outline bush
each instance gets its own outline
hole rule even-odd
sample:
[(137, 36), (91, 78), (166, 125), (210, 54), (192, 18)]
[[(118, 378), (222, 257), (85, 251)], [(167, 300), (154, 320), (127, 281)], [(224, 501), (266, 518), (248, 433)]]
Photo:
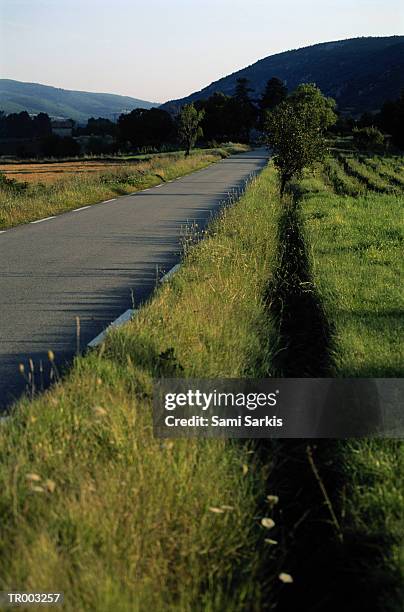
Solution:
[(360, 150), (373, 151), (380, 151), (384, 149), (385, 145), (385, 140), (383, 135), (378, 128), (373, 126), (369, 127), (357, 128), (353, 130), (353, 138), (355, 147)]

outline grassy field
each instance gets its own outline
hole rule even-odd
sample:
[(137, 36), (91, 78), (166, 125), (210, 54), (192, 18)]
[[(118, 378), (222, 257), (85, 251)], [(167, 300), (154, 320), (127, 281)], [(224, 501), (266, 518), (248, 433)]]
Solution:
[(45, 217), (58, 214), (85, 205), (91, 204), (146, 188), (200, 169), (229, 155), (247, 150), (244, 145), (225, 145), (221, 148), (193, 151), (189, 158), (185, 158), (182, 152), (126, 158), (122, 161), (68, 161), (64, 162), (7, 164), (0, 167), (0, 229), (4, 229)]
[[(403, 311), (404, 296), (402, 280), (404, 275), (403, 246), (404, 214), (403, 210), (404, 196), (398, 184), (404, 178), (403, 167), (397, 159), (375, 159), (352, 160), (349, 168), (361, 168), (356, 175), (368, 189), (356, 197), (352, 197), (351, 174), (344, 176), (342, 168), (335, 160), (327, 160), (323, 171), (302, 181), (303, 197), (301, 208), (306, 240), (310, 250), (313, 278), (329, 319), (334, 325), (334, 351), (335, 375), (345, 377), (403, 377), (403, 341), (404, 324)], [(351, 573), (362, 572), (368, 577), (363, 583), (367, 597), (373, 598), (375, 610), (399, 611), (404, 580), (404, 448), (401, 440), (352, 440), (337, 443), (334, 454), (343, 486), (338, 497), (342, 525), (350, 552)], [(342, 187), (345, 183), (348, 187), (344, 196)], [(388, 179), (390, 187), (381, 189)], [(338, 181), (334, 176), (338, 165)], [(361, 169), (366, 166), (366, 175)]]
[[(403, 265), (404, 192), (397, 192), (382, 194), (369, 190), (355, 197), (351, 195), (350, 182), (345, 196), (341, 199), (341, 186), (348, 177), (336, 185), (333, 172), (334, 166), (327, 163), (325, 167), (325, 181), (318, 177), (313, 189), (313, 178), (301, 182), (306, 191), (303, 209), (307, 238), (313, 257), (313, 269), (317, 288), (326, 307), (329, 319), (333, 321), (337, 348), (335, 362), (339, 375), (345, 377), (372, 377), (403, 376), (403, 349), (401, 340), (403, 331)], [(377, 173), (369, 167), (368, 172), (376, 175), (371, 179), (376, 183)]]
[(189, 250), (181, 271), (159, 291), (131, 323), (110, 335), (103, 351), (78, 359), (65, 381), (31, 403), (23, 400), (16, 408), (14, 416), (0, 427), (0, 573), (2, 590), (16, 585), (25, 590), (64, 590), (66, 610), (207, 610), (262, 609), (263, 593), (270, 579), (277, 580), (277, 564), (266, 566), (264, 581), (259, 571), (264, 553), (272, 548), (265, 542), (268, 532), (259, 522), (270, 509), (265, 501), (270, 458), (258, 460), (251, 445), (225, 441), (182, 440), (163, 442), (153, 438), (150, 411), (152, 377), (169, 375), (222, 376), (264, 376), (270, 366), (272, 343), (264, 296), (274, 262), (279, 209), (274, 172), (271, 168), (255, 181), (235, 206), (224, 210), (203, 241)]

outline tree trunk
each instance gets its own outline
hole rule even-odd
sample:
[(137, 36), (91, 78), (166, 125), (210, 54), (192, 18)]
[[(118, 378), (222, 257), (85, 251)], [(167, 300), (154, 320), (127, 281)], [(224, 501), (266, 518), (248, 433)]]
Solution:
[(281, 174), (280, 191), (280, 196), (283, 197), (285, 189), (288, 179), (287, 175)]

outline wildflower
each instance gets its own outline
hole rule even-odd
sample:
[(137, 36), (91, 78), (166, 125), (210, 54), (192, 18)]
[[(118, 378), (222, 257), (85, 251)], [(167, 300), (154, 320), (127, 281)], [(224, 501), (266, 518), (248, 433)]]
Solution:
[(268, 495), (267, 498), (267, 502), (272, 506), (277, 505), (279, 501), (279, 497), (276, 495)]
[(293, 583), (293, 578), (290, 574), (283, 572), (281, 572), (278, 577), (280, 581), (286, 584), (290, 584)]
[(242, 467), (243, 475), (245, 476), (248, 472), (248, 466), (245, 464), (244, 463)]
[(50, 362), (53, 362), (55, 358), (55, 356), (52, 350), (49, 350), (48, 353), (48, 358)]
[(38, 486), (36, 485), (37, 486), (32, 486), (31, 489), (33, 492), (44, 493), (45, 491), (43, 487), (42, 486)]
[(214, 507), (210, 507), (209, 510), (210, 511), (213, 513), (215, 513), (220, 514), (225, 512), (222, 508)]
[(268, 529), (272, 529), (275, 525), (275, 522), (270, 518), (262, 518), (261, 522), (262, 526)]
[(266, 541), (264, 542), (270, 545), (277, 545), (278, 543), (279, 542), (275, 540), (270, 538), (267, 538), (263, 541)]
[(25, 370), (24, 364), (22, 363), (20, 363), (19, 366), (19, 372), (22, 374), (24, 374)]
[(34, 473), (27, 473), (26, 475), (26, 479), (33, 482), (38, 482), (42, 479), (41, 478), (38, 474)]

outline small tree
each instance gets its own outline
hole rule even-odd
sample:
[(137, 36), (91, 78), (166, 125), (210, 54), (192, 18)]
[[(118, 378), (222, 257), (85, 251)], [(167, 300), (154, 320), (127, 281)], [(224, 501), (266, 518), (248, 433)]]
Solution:
[(265, 127), (267, 142), (274, 153), (274, 162), (280, 174), (280, 191), (283, 196), (286, 185), (292, 178), (300, 176), (304, 168), (311, 166), (314, 162), (322, 159), (326, 150), (324, 132), (329, 127), (336, 121), (336, 116), (334, 111), (335, 103), (331, 98), (326, 98), (316, 86), (311, 84), (303, 84), (298, 87), (289, 98), (280, 104), (271, 112), (267, 112)]
[(179, 116), (179, 122), (178, 126), (179, 136), (186, 149), (185, 155), (189, 156), (191, 148), (193, 147), (198, 137), (202, 137), (202, 130), (200, 126), (205, 114), (204, 110), (198, 111), (192, 103), (186, 105), (183, 107)]

